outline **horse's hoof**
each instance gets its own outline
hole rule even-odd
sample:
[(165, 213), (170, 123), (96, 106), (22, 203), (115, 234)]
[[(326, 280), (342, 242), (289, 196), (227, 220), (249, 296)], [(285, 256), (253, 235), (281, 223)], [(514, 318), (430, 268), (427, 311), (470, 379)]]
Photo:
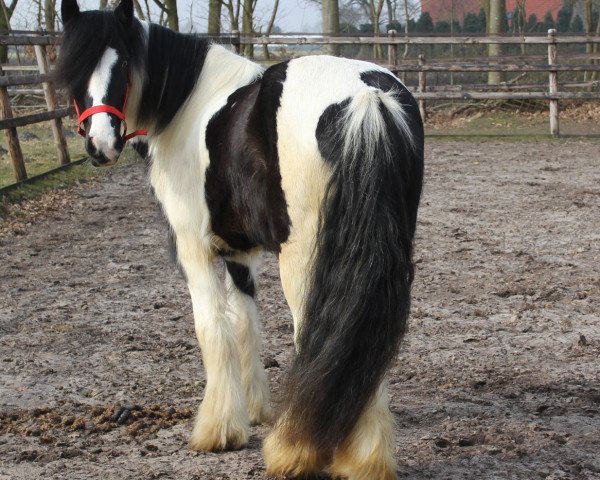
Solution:
[(249, 435), (247, 422), (237, 422), (233, 420), (219, 423), (209, 417), (199, 416), (194, 426), (190, 440), (190, 449), (197, 451), (208, 451), (239, 450), (247, 445)]
[(281, 435), (279, 428), (276, 428), (265, 440), (263, 446), (263, 452), (268, 475), (277, 477), (281, 476), (298, 477), (309, 475), (315, 475), (323, 471), (327, 464), (330, 456), (318, 451), (311, 445), (297, 442), (292, 445)]

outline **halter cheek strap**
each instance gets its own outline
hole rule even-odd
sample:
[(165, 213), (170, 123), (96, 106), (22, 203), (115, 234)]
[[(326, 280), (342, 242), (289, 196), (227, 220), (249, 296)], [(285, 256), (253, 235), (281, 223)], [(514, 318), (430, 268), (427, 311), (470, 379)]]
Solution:
[(147, 130), (137, 130), (128, 134), (127, 133), (127, 125), (125, 119), (125, 109), (129, 94), (129, 84), (126, 90), (125, 99), (121, 111), (114, 107), (104, 104), (93, 106), (81, 112), (75, 99), (73, 99), (75, 109), (77, 114), (78, 134), (84, 137), (86, 134), (82, 127), (84, 121), (93, 115), (99, 113), (108, 113), (117, 117), (124, 124), (124, 132), (122, 138), (124, 144), (133, 137), (141, 135), (147, 135)]

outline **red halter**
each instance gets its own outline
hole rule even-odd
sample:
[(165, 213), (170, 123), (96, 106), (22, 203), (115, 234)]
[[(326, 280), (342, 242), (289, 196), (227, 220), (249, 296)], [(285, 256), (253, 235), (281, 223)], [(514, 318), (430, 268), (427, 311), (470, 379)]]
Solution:
[(122, 111), (120, 111), (116, 108), (111, 106), (102, 104), (90, 107), (81, 113), (77, 102), (73, 99), (75, 109), (78, 117), (77, 120), (78, 128), (77, 132), (82, 136), (85, 137), (86, 133), (81, 126), (86, 119), (97, 113), (108, 113), (114, 115), (121, 120), (124, 126), (124, 130), (122, 138), (124, 144), (130, 139), (136, 136), (143, 135), (147, 135), (147, 130), (137, 130), (127, 135), (127, 125), (125, 121), (125, 109), (129, 94), (129, 84), (128, 84), (125, 95), (125, 99), (123, 104)]

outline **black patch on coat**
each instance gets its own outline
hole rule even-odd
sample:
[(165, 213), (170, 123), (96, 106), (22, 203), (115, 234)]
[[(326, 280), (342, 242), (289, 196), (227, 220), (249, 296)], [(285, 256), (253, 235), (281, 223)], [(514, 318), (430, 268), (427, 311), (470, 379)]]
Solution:
[(344, 126), (341, 122), (349, 99), (330, 106), (321, 116), (316, 133), (321, 154), (333, 168), (322, 206), (313, 267), (308, 285), (303, 322), (298, 338), (298, 355), (294, 360), (286, 386), (287, 441), (308, 443), (319, 451), (332, 452), (347, 438), (375, 392), (392, 360), (406, 328), (410, 305), (410, 290), (413, 277), (412, 245), (423, 174), (423, 128), (418, 109), (414, 110), (408, 92), (404, 93), (397, 81), (390, 87), (387, 78), (378, 74), (366, 77), (369, 82), (378, 81), (383, 88), (398, 88), (397, 100), (406, 105), (413, 143), (380, 101), (380, 112), (385, 128), (377, 142), (372, 158), (366, 158), (367, 150), (363, 147), (351, 156), (344, 156)]
[(338, 133), (334, 131), (336, 127), (342, 119), (345, 110), (350, 102), (350, 98), (338, 103), (329, 105), (319, 119), (316, 131), (316, 136), (318, 143), (319, 150), (322, 156), (328, 163), (332, 164), (337, 161), (340, 150), (343, 146), (343, 138)]
[(227, 270), (238, 290), (251, 297), (254, 297), (255, 293), (255, 286), (253, 278), (248, 267), (242, 264), (229, 260), (225, 260)]
[(282, 189), (277, 146), (276, 114), (279, 107), (287, 66), (287, 62), (268, 68), (260, 79), (236, 91), (229, 97), (226, 105), (210, 120), (206, 132), (206, 142), (210, 157), (210, 163), (206, 173), (205, 193), (211, 217), (212, 230), (233, 249), (244, 251), (259, 245), (270, 251), (280, 251), (280, 246), (289, 236), (290, 224), (285, 197)]

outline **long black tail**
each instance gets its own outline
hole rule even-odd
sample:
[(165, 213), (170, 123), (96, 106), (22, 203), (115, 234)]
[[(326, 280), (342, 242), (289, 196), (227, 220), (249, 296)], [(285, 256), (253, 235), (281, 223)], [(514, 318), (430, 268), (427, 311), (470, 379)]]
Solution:
[(298, 339), (298, 354), (292, 366), (286, 391), (288, 431), (292, 441), (305, 441), (319, 449), (333, 449), (347, 437), (381, 381), (405, 332), (410, 305), (410, 289), (413, 277), (412, 246), (423, 173), (423, 132), (422, 123), (414, 98), (396, 81), (389, 91), (371, 88), (341, 103), (330, 106), (321, 117), (317, 131), (320, 151), (333, 170), (324, 201), (301, 329)]

